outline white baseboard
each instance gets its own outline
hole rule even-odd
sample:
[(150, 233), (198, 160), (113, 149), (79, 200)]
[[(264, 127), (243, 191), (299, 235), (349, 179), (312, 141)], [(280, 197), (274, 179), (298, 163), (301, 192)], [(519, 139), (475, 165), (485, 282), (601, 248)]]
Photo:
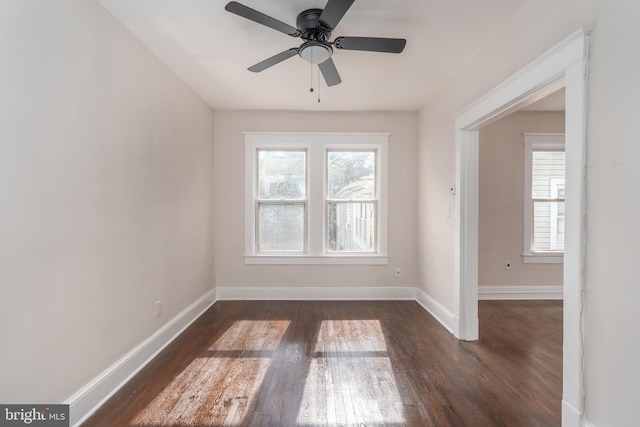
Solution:
[(581, 420), (581, 413), (565, 400), (564, 399), (562, 402), (562, 427), (582, 427)]
[(581, 413), (570, 404), (564, 400), (562, 402), (562, 427), (596, 427), (594, 424), (584, 418), (582, 418)]
[(421, 290), (416, 288), (416, 301), (448, 330), (457, 337), (458, 335), (458, 331), (459, 319), (452, 313), (430, 296)]
[(478, 299), (481, 300), (563, 300), (563, 286), (548, 286), (478, 286)]
[(416, 289), (412, 287), (221, 287), (217, 286), (217, 299), (220, 300), (415, 300), (416, 296)]
[(153, 334), (67, 399), (62, 403), (70, 405), (70, 425), (76, 426), (84, 421), (98, 408), (170, 343), (215, 302), (216, 291), (214, 287), (200, 298), (168, 322)]
[(415, 300), (448, 330), (456, 336), (458, 328), (459, 320), (443, 306), (427, 294), (415, 287), (225, 287), (217, 286), (217, 300), (355, 300)]

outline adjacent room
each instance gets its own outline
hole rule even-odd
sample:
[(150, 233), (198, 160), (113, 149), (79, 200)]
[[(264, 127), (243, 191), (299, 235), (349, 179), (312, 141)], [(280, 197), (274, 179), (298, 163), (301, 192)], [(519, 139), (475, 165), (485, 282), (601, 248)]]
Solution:
[(0, 405), (22, 413), (59, 404), (69, 408), (66, 421), (72, 426), (337, 425), (398, 426), (493, 425), (634, 426), (638, 423), (640, 335), (636, 333), (640, 242), (638, 178), (635, 119), (640, 113), (640, 35), (635, 30), (640, 4), (634, 0), (412, 0), (403, 2), (352, 0), (229, 1), (223, 0), (2, 0), (0, 12)]

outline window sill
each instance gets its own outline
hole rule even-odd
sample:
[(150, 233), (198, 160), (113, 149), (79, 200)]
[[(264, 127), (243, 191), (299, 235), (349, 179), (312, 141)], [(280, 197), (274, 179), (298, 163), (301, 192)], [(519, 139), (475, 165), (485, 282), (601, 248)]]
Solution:
[(530, 253), (522, 255), (523, 259), (523, 263), (528, 264), (560, 264), (564, 263), (564, 253), (560, 252), (554, 253)]
[(284, 255), (279, 254), (275, 255), (245, 255), (245, 264), (250, 265), (388, 265), (388, 256), (382, 255), (330, 255), (320, 256), (298, 255)]

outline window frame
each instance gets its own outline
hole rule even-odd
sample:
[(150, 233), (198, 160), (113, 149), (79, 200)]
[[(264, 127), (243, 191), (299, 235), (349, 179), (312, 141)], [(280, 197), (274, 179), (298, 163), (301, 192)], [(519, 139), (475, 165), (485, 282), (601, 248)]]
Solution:
[(546, 251), (533, 251), (533, 211), (532, 188), (533, 152), (537, 150), (565, 151), (565, 133), (524, 133), (524, 171), (523, 236), (523, 251), (522, 255), (524, 263), (539, 263), (552, 264), (564, 262), (564, 250)]
[[(245, 146), (245, 264), (295, 264), (388, 265), (387, 244), (387, 232), (388, 204), (387, 200), (388, 174), (388, 133), (288, 133), (266, 132), (244, 132)], [(306, 253), (258, 253), (257, 248), (257, 172), (258, 150), (306, 150), (306, 171), (307, 203), (305, 239)], [(327, 225), (326, 213), (327, 187), (327, 154), (329, 150), (353, 151), (376, 150), (376, 193), (377, 199), (376, 252), (329, 252), (326, 247)]]

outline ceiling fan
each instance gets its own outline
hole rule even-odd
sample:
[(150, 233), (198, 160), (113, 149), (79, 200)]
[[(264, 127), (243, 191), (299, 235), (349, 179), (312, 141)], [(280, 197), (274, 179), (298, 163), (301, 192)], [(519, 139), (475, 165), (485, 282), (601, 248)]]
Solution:
[(286, 50), (256, 64), (247, 69), (253, 72), (260, 72), (289, 58), (298, 55), (307, 62), (318, 65), (327, 86), (333, 86), (341, 83), (341, 78), (332, 59), (333, 49), (380, 52), (393, 53), (401, 53), (406, 45), (406, 39), (366, 37), (337, 37), (333, 42), (329, 41), (332, 32), (351, 6), (355, 0), (328, 0), (324, 9), (308, 9), (301, 12), (297, 17), (296, 28), (260, 12), (234, 1), (229, 2), (224, 8), (229, 12), (279, 31), (292, 37), (300, 38), (305, 41), (299, 46)]

